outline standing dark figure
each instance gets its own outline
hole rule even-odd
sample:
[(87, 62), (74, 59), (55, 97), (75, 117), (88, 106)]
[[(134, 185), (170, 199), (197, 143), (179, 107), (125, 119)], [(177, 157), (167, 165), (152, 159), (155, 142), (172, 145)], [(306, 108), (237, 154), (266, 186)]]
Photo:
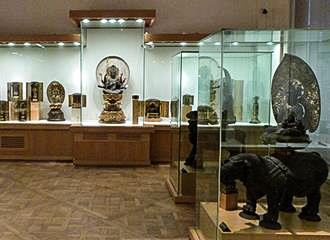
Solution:
[(184, 164), (188, 166), (190, 166), (196, 168), (196, 162), (195, 158), (197, 150), (197, 131), (198, 115), (197, 111), (192, 111), (188, 113), (186, 117), (190, 120), (188, 120), (189, 126), (188, 125), (189, 131), (189, 140), (192, 145), (192, 149)]

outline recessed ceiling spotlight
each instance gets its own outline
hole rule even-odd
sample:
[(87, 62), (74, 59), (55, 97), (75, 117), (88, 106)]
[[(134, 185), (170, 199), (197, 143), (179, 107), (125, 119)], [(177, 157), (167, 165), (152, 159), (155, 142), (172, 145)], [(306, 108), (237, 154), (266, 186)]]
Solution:
[(185, 42), (181, 42), (180, 45), (182, 46), (186, 46), (188, 44)]
[(66, 45), (62, 42), (59, 42), (58, 45), (59, 46), (63, 46)]
[(112, 23), (116, 23), (118, 21), (115, 19), (110, 19), (109, 22)]
[(144, 21), (144, 20), (140, 18), (135, 21), (138, 23), (143, 23)]
[(31, 46), (31, 43), (27, 42), (26, 43), (25, 41), (24, 46)]
[(270, 42), (265, 43), (268, 45), (273, 45), (274, 43), (270, 41)]
[(15, 46), (15, 43), (11, 42), (10, 43), (9, 41), (8, 46)]
[(239, 43), (237, 42), (233, 42), (232, 45), (235, 46), (239, 45)]
[(85, 24), (90, 22), (90, 20), (89, 19), (85, 19), (81, 22), (85, 23)]
[(198, 45), (200, 46), (204, 45), (204, 42), (199, 42)]
[(107, 23), (108, 22), (107, 19), (102, 19), (99, 21), (103, 24)]
[(125, 22), (125, 20), (124, 19), (120, 19), (119, 18), (118, 23), (120, 23), (120, 24)]
[(147, 42), (146, 45), (150, 45), (148, 46), (155, 44), (151, 41), (149, 42)]
[(76, 46), (80, 46), (80, 44), (81, 43), (77, 42), (72, 43)]
[(216, 42), (215, 41), (214, 45), (218, 46), (222, 44), (220, 42)]

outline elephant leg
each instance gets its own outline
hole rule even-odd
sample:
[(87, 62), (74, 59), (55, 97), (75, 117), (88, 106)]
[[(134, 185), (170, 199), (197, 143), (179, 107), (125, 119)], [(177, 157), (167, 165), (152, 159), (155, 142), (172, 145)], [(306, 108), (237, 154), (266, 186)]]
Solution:
[(248, 191), (247, 190), (246, 197), (246, 203), (243, 207), (243, 210), (239, 214), (242, 218), (250, 220), (255, 220), (259, 219), (259, 215), (255, 213), (256, 209), (256, 200), (254, 196)]
[(288, 194), (288, 191), (285, 191), (281, 200), (279, 210), (285, 212), (292, 213), (296, 212), (296, 208), (292, 205), (293, 197), (293, 195), (292, 194)]
[(276, 230), (282, 229), (280, 223), (277, 222), (279, 214), (279, 205), (281, 198), (282, 193), (275, 191), (268, 194), (267, 195), (267, 201), (268, 209), (267, 213), (262, 216), (262, 220), (260, 220), (259, 225), (264, 228)]
[(321, 199), (321, 195), (320, 190), (319, 188), (307, 194), (307, 202), (306, 206), (303, 207), (301, 212), (299, 215), (300, 218), (309, 221), (315, 221), (313, 222), (321, 221), (321, 219), (319, 215), (318, 216), (319, 208), (319, 204)]

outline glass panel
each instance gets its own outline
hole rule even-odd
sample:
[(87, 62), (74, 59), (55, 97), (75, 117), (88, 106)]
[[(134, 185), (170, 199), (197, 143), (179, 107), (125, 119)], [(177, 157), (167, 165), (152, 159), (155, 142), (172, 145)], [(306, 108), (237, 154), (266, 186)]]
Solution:
[[(66, 123), (75, 122), (75, 118), (72, 115), (72, 109), (69, 105), (68, 95), (80, 92), (79, 49), (73, 43), (53, 44), (36, 44), (32, 43), (18, 44), (10, 43), (12, 44), (0, 44), (0, 83), (1, 87), (0, 92), (1, 107), (0, 112), (0, 117), (1, 121), (7, 120), (7, 123), (22, 121), (26, 123), (34, 122), (35, 123)], [(47, 93), (47, 88), (52, 81), (56, 81), (63, 86), (56, 96), (48, 100)], [(50, 104), (58, 104), (55, 106), (61, 106), (62, 113), (50, 118)], [(53, 121), (47, 121), (48, 118)]]
[[(82, 94), (87, 95), (87, 107), (82, 110), (82, 124), (91, 126), (111, 123), (132, 126), (132, 96), (140, 100), (144, 101), (144, 50), (143, 46), (144, 40), (144, 23), (138, 23), (135, 21), (129, 21), (112, 23), (112, 22), (103, 23), (99, 21), (91, 21), (88, 23), (81, 22), (82, 50), (81, 64), (82, 70)], [(140, 117), (138, 123), (133, 123), (143, 125), (143, 117)]]
[(199, 53), (199, 65), (198, 69), (199, 73), (198, 84), (198, 109), (197, 156), (196, 163), (197, 167), (196, 172), (196, 221), (198, 230), (197, 233), (201, 239), (216, 239), (217, 234), (218, 210), (217, 212), (218, 192), (218, 168), (219, 154), (220, 132), (220, 101), (220, 86), (222, 77), (221, 68), (221, 59), (220, 50), (221, 34), (217, 33), (200, 42)]

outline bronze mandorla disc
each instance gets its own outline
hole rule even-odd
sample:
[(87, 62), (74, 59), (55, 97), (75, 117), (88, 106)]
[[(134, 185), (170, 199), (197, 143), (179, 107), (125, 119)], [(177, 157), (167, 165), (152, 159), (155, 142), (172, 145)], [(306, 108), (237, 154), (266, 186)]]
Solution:
[(315, 132), (319, 125), (321, 111), (320, 90), (317, 79), (312, 69), (305, 61), (298, 57), (290, 54), (285, 54), (285, 55), (274, 75), (272, 82), (272, 87), (271, 91), (272, 97), (272, 107), (275, 118), (278, 124), (283, 122), (287, 118), (289, 110), (295, 112), (298, 120), (301, 120), (307, 130), (311, 132)]

